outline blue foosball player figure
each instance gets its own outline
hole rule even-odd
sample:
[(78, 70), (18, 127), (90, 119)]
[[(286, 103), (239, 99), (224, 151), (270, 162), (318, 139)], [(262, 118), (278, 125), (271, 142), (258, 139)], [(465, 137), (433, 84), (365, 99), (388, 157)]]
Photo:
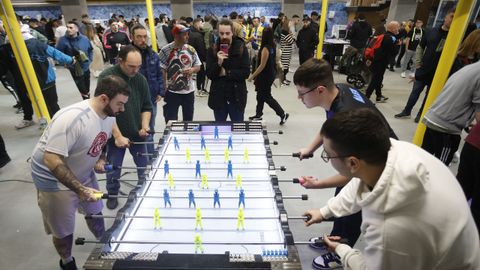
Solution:
[(240, 205), (243, 205), (243, 208), (245, 208), (245, 194), (243, 188), (240, 190), (239, 197), (239, 201), (238, 206), (240, 209)]
[(229, 177), (233, 178), (233, 166), (231, 160), (228, 161), (227, 170), (227, 177)]
[(168, 175), (169, 171), (169, 165), (168, 160), (165, 160), (164, 167), (164, 178)]
[(233, 144), (232, 135), (230, 135), (228, 139), (228, 148), (229, 150), (233, 150)]
[(175, 150), (180, 150), (179, 143), (176, 136), (175, 138), (174, 136), (174, 146)]
[(189, 202), (189, 208), (191, 208), (192, 203), (195, 209), (196, 208), (195, 197), (193, 192), (192, 189), (190, 189), (188, 194)]
[(219, 208), (221, 207), (220, 204), (220, 198), (219, 194), (218, 189), (215, 189), (214, 195), (213, 199), (214, 197), (214, 209), (216, 206), (217, 203)]
[(164, 196), (164, 206), (166, 209), (167, 205), (168, 204), (171, 209), (171, 205), (170, 196), (167, 189), (164, 189), (163, 198)]
[(204, 136), (202, 134), (201, 139), (201, 150), (204, 150), (206, 148), (206, 144)]
[(219, 130), (217, 126), (215, 126), (214, 131), (214, 139), (219, 139)]
[(196, 169), (195, 178), (202, 176), (201, 175), (201, 167), (200, 162), (198, 159), (196, 163), (195, 167), (196, 165)]

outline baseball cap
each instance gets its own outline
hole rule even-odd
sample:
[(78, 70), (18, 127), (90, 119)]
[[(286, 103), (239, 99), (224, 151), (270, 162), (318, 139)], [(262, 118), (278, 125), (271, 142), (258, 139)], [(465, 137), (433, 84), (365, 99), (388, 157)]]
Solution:
[(190, 31), (190, 28), (186, 27), (185, 26), (180, 24), (176, 24), (172, 30), (172, 34), (175, 35), (183, 33)]

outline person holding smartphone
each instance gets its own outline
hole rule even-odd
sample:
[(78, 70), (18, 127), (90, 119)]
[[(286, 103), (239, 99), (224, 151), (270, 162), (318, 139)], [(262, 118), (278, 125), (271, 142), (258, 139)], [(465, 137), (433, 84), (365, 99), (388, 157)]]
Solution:
[(213, 43), (207, 52), (207, 63), (206, 71), (207, 77), (211, 80), (211, 84), (208, 105), (214, 112), (215, 121), (226, 121), (229, 115), (231, 121), (244, 121), (244, 112), (247, 100), (247, 92), (246, 81), (250, 72), (250, 64), (248, 51), (243, 40), (233, 35), (233, 21), (224, 18), (219, 24), (218, 28), (219, 38), (217, 42)]

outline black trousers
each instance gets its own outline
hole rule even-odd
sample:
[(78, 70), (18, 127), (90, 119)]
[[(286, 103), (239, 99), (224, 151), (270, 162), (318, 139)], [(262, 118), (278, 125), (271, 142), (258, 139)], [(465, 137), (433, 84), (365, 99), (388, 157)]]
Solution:
[(257, 91), (256, 97), (257, 101), (256, 110), (256, 116), (262, 116), (263, 114), (263, 110), (265, 102), (266, 103), (272, 108), (279, 117), (284, 117), (285, 113), (283, 109), (280, 105), (273, 97), (271, 93), (271, 87), (273, 83), (273, 81), (271, 81), (271, 83), (268, 82), (264, 84), (256, 86), (256, 93)]
[(83, 99), (88, 99), (90, 96), (90, 70), (84, 71), (84, 75), (80, 76), (76, 76), (74, 71), (73, 69), (69, 69), (71, 74), (78, 89)]
[(315, 52), (308, 50), (299, 50), (299, 61), (300, 65), (304, 63), (307, 60), (313, 57), (313, 53)]
[(164, 115), (166, 124), (171, 120), (178, 120), (178, 111), (180, 106), (182, 107), (182, 111), (183, 121), (192, 121), (194, 113), (194, 101), (195, 97), (193, 92), (186, 94), (178, 94), (170, 92), (167, 92), (164, 99), (166, 103), (164, 106)]
[(2, 165), (4, 165), (10, 161), (10, 158), (7, 152), (6, 151), (5, 144), (3, 139), (1, 135), (0, 135), (0, 168), (4, 166), (1, 166)]
[(401, 62), (406, 50), (405, 44), (402, 44), (400, 47), (400, 51), (397, 57), (396, 63), (396, 67), (401, 67)]
[(55, 113), (60, 110), (60, 108), (58, 104), (58, 97), (55, 83), (54, 85), (42, 91), (43, 96), (49, 113), (51, 118), (52, 118)]
[(372, 69), (372, 75), (370, 83), (368, 86), (366, 90), (366, 94), (367, 98), (370, 98), (373, 92), (374, 91), (375, 91), (376, 97), (379, 98), (382, 96), (382, 85), (384, 77), (385, 72), (385, 68), (378, 68), (380, 69), (374, 68), (376, 69)]
[(17, 83), (17, 94), (21, 104), (23, 111), (23, 119), (26, 120), (32, 120), (33, 118), (33, 109), (32, 104), (28, 96), (27, 90), (23, 82), (24, 81)]
[(202, 64), (199, 71), (196, 76), (196, 80), (197, 90), (204, 90), (205, 88), (205, 83), (206, 75), (204, 67), (204, 65)]
[(471, 211), (476, 224), (480, 233), (480, 165), (480, 150), (469, 143), (465, 141), (460, 157), (460, 161), (458, 169), (457, 178), (466, 196), (467, 200), (471, 200)]
[(450, 134), (437, 131), (427, 127), (425, 133), (422, 144), (422, 148), (436, 157), (441, 160), (444, 164), (448, 166), (452, 160), (455, 152), (458, 150), (459, 144), (461, 139), (460, 135)]
[[(333, 223), (333, 227), (330, 235), (335, 236), (339, 236), (348, 239), (348, 243), (352, 248), (358, 239), (361, 233), (362, 214), (360, 210), (360, 212), (347, 216), (335, 219)], [(343, 187), (337, 187), (335, 192), (335, 196), (340, 192)]]

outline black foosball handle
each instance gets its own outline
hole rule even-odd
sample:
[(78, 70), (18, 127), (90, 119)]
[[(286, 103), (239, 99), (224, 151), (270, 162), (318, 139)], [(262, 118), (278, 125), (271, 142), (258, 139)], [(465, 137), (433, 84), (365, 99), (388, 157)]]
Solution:
[(78, 237), (75, 241), (75, 245), (84, 245), (85, 243), (85, 238), (81, 237)]
[[(294, 153), (293, 152), (292, 157), (294, 157), (300, 158), (300, 152), (296, 152), (298, 153)], [(312, 158), (314, 156), (312, 152), (311, 154), (307, 155), (306, 155), (302, 158)]]

